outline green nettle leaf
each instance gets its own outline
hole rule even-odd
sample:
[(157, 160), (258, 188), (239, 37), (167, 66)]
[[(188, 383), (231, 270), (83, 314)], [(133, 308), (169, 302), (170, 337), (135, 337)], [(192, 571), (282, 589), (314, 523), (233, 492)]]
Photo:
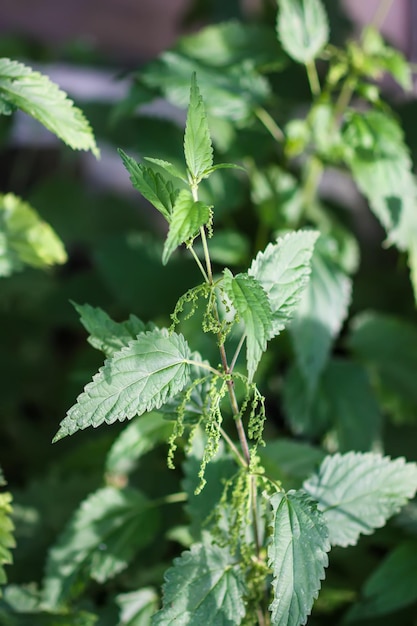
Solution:
[(136, 467), (141, 457), (161, 443), (168, 440), (173, 428), (171, 423), (169, 422), (159, 413), (152, 412), (135, 419), (127, 426), (117, 438), (113, 444), (106, 458), (106, 472), (110, 475), (120, 475), (124, 476), (132, 472)]
[(158, 596), (156, 592), (153, 588), (144, 588), (137, 591), (116, 595), (116, 602), (120, 609), (119, 621), (117, 626), (149, 626), (151, 617), (158, 608)]
[(343, 455), (338, 453), (325, 458), (318, 472), (304, 483), (303, 487), (318, 503), (328, 527), (332, 545), (346, 546), (356, 544), (361, 533), (367, 535), (384, 525), (388, 518), (397, 513), (407, 500), (413, 497), (417, 489), (417, 464), (407, 463), (402, 457), (394, 460), (376, 453), (360, 453), (350, 452)]
[(304, 291), (290, 327), (292, 341), (294, 346), (297, 363), (311, 390), (315, 388), (330, 353), (332, 341), (338, 334), (347, 315), (351, 294), (351, 280), (320, 244), (322, 237), (320, 237), (314, 251), (311, 261), (311, 272), (307, 287)]
[(268, 563), (273, 571), (273, 584), (274, 598), (270, 607), (271, 613), (271, 625), (276, 626), (299, 626), (306, 623), (314, 602), (318, 595), (328, 562), (327, 553), (330, 549), (327, 527), (317, 505), (308, 495), (301, 491), (291, 491), (287, 493), (276, 493), (270, 500), (274, 514), (272, 526), (273, 531), (268, 550)]
[(212, 167), (213, 163), (213, 151), (205, 109), (204, 103), (197, 84), (197, 79), (194, 71), (191, 81), (190, 100), (187, 117), (184, 139), (184, 152), (187, 166), (191, 176), (194, 181), (199, 181), (208, 169)]
[[(12, 501), (12, 497), (10, 493), (6, 492), (7, 493), (0, 493), (0, 585), (5, 584), (7, 580), (6, 573), (4, 569), (4, 566), (12, 563), (12, 555), (10, 550), (15, 546), (15, 543), (13, 535), (14, 525), (11, 519), (12, 509), (11, 503)], [(1, 596), (1, 588), (0, 590), (0, 598)]]
[(159, 407), (181, 390), (187, 383), (189, 376), (189, 365), (190, 351), (184, 337), (175, 333), (168, 335), (166, 330), (155, 330), (141, 334), (126, 347), (113, 354), (85, 388), (84, 392), (78, 397), (77, 402), (68, 412), (61, 424), (54, 442), (81, 429), (91, 426), (96, 427), (104, 422), (111, 424), (117, 420), (122, 421)]
[(155, 171), (151, 168), (137, 162), (126, 154), (122, 149), (117, 150), (130, 176), (130, 180), (134, 188), (140, 192), (146, 200), (147, 200), (160, 212), (169, 223), (171, 219), (171, 215), (178, 193), (174, 188), (171, 181), (165, 179), (160, 172)]
[(268, 298), (260, 283), (253, 277), (243, 273), (235, 276), (227, 269), (225, 269), (223, 284), (224, 288), (239, 316), (244, 321), (247, 345), (247, 363), (249, 379), (251, 381), (263, 353), (266, 349), (267, 341), (271, 336), (272, 332), (272, 312)]
[(417, 569), (417, 541), (413, 540), (402, 543), (387, 556), (366, 582), (362, 590), (361, 597), (348, 613), (345, 619), (347, 623), (380, 616), (396, 611), (417, 601), (417, 587), (415, 583), (415, 573)]
[(164, 246), (162, 260), (164, 265), (167, 263), (171, 255), (178, 246), (190, 239), (197, 234), (200, 228), (209, 222), (212, 209), (201, 201), (194, 201), (191, 193), (184, 189), (180, 191), (173, 208), (168, 234)]
[(241, 574), (228, 552), (227, 548), (205, 543), (199, 543), (193, 545), (190, 551), (185, 552), (178, 558), (174, 560), (174, 566), (165, 573), (163, 608), (154, 615), (151, 622), (152, 626), (167, 626), (174, 623), (178, 626), (200, 626), (205, 623), (217, 624), (215, 626), (238, 626), (245, 614), (245, 604), (243, 599), (245, 588)]
[(73, 149), (82, 150), (91, 150), (96, 157), (100, 155), (90, 126), (84, 115), (73, 103), (62, 90), (46, 76), (18, 62), (3, 57), (0, 61), (0, 97), (10, 104), (19, 108), (37, 120)]
[(106, 312), (98, 307), (93, 307), (87, 304), (81, 305), (73, 302), (72, 304), (80, 316), (80, 320), (84, 327), (90, 334), (87, 340), (94, 348), (101, 351), (108, 357), (125, 347), (139, 334), (149, 330), (153, 330), (156, 327), (151, 323), (146, 324), (134, 315), (130, 315), (128, 320), (121, 323), (116, 322), (111, 319)]
[(349, 149), (345, 151), (345, 157), (356, 184), (367, 200), (371, 209), (387, 231), (389, 244), (395, 244), (400, 250), (409, 252), (414, 293), (417, 300), (417, 286), (415, 268), (415, 260), (417, 252), (417, 186), (412, 169), (412, 163), (407, 146), (404, 141), (403, 131), (397, 121), (392, 117), (379, 111), (371, 111), (351, 114), (344, 127), (344, 140)]
[[(86, 575), (99, 582), (104, 582), (124, 569), (137, 552), (148, 545), (158, 530), (159, 518), (156, 510), (145, 496), (136, 490), (128, 488), (121, 489), (105, 487), (90, 495), (81, 505), (49, 554), (44, 589), (44, 602), (47, 607), (55, 608), (64, 603), (75, 593), (76, 583), (84, 583)], [(81, 591), (79, 584), (76, 591)]]
[(317, 231), (300, 231), (290, 233), (281, 238), (274, 244), (269, 244), (263, 252), (258, 253), (247, 273), (258, 281), (266, 293), (268, 297), (273, 316), (272, 320), (273, 324), (270, 338), (280, 333), (286, 326), (299, 302), (308, 280), (310, 272), (310, 263), (315, 243), (319, 235)]
[(8, 276), (14, 272), (20, 270), (26, 265), (38, 268), (45, 268), (54, 264), (64, 264), (68, 259), (62, 242), (53, 230), (50, 225), (43, 221), (35, 210), (28, 204), (12, 193), (4, 195), (0, 194), (0, 276)]
[(145, 160), (158, 166), (162, 169), (166, 171), (171, 177), (177, 178), (188, 184), (187, 178), (186, 178), (185, 174), (178, 170), (175, 165), (167, 161), (161, 159), (150, 157), (144, 157)]
[(307, 64), (317, 57), (328, 41), (329, 33), (328, 20), (323, 6), (320, 0), (278, 0), (279, 10), (277, 20), (277, 31), (278, 37), (284, 49), (292, 59), (300, 63)]

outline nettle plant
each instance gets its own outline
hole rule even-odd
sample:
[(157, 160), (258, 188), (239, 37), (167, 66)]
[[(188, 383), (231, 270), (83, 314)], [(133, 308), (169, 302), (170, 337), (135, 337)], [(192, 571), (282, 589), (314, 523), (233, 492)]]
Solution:
[[(193, 73), (184, 139), (185, 170), (155, 157), (140, 163), (119, 151), (134, 187), (163, 215), (169, 227), (161, 258), (165, 265), (178, 247), (184, 245), (201, 271), (202, 281), (181, 296), (172, 314), (172, 325), (165, 329), (132, 316), (124, 323), (113, 322), (103, 310), (86, 305), (76, 305), (92, 345), (106, 353), (106, 361), (61, 423), (54, 442), (83, 429), (135, 418), (111, 447), (107, 462), (107, 485), (85, 501), (49, 555), (43, 602), (53, 611), (69, 602), (79, 583), (87, 574), (101, 583), (123, 570), (137, 551), (151, 541), (157, 531), (158, 508), (183, 499), (185, 494), (170, 494), (162, 501), (154, 501), (126, 483), (130, 469), (139, 457), (166, 438), (169, 442), (168, 466), (182, 465), (190, 526), (182, 541), (190, 545), (166, 573), (160, 610), (155, 593), (146, 588), (136, 610), (137, 623), (166, 624), (266, 624), (293, 626), (306, 623), (324, 578), (330, 550), (334, 546), (349, 547), (384, 524), (417, 490), (417, 466), (402, 459), (392, 460), (376, 452), (353, 452), (329, 454), (299, 489), (291, 489), (271, 475), (262, 460), (262, 450), (277, 442), (268, 440), (265, 398), (254, 377), (268, 343), (289, 325), (308, 288), (314, 251), (320, 245), (319, 232), (311, 227), (287, 232), (256, 255), (246, 272), (234, 273), (228, 268), (214, 274), (209, 242), (216, 224), (216, 208), (198, 199), (204, 181), (220, 168), (234, 168), (229, 164), (215, 164), (204, 103)], [(212, 362), (193, 349), (196, 325), (187, 337), (187, 327), (197, 317), (201, 329), (218, 348), (218, 359)]]

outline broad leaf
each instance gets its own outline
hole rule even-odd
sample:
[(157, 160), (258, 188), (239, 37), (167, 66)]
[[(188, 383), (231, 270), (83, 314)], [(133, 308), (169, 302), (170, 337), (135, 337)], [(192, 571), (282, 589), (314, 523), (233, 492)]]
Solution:
[(53, 230), (50, 225), (43, 221), (34, 209), (28, 204), (12, 193), (4, 195), (0, 194), (0, 276), (8, 276), (14, 272), (20, 270), (26, 265), (38, 268), (45, 268), (54, 264), (64, 264), (68, 259), (62, 242)]
[(326, 457), (321, 466), (318, 473), (304, 483), (303, 488), (316, 500), (328, 526), (332, 545), (346, 546), (356, 544), (361, 534), (369, 535), (376, 529), (382, 527), (389, 517), (397, 513), (407, 500), (413, 497), (417, 489), (417, 465), (413, 463), (406, 463), (402, 457), (395, 460), (374, 453), (360, 453), (350, 452), (344, 455), (338, 454)]
[(127, 346), (131, 340), (136, 338), (138, 334), (154, 328), (154, 325), (150, 323), (146, 324), (134, 315), (130, 315), (128, 320), (121, 323), (117, 323), (110, 318), (107, 313), (98, 307), (93, 307), (87, 304), (82, 305), (73, 302), (74, 307), (80, 316), (80, 320), (84, 327), (90, 334), (87, 340), (94, 348), (103, 352), (106, 356), (110, 356), (115, 352)]
[(317, 231), (297, 231), (278, 239), (275, 244), (269, 244), (264, 251), (259, 253), (252, 263), (248, 273), (260, 283), (268, 297), (273, 316), (273, 325), (271, 337), (280, 333), (286, 326), (298, 304), (307, 283), (310, 272), (310, 264), (314, 246), (318, 236)]
[(120, 608), (120, 616), (117, 626), (149, 626), (151, 617), (158, 608), (158, 596), (153, 588), (144, 588), (137, 591), (116, 595), (116, 602)]
[(359, 189), (365, 196), (371, 209), (384, 227), (388, 235), (387, 242), (410, 254), (411, 275), (415, 296), (417, 300), (417, 287), (415, 269), (415, 260), (417, 252), (417, 185), (412, 172), (412, 164), (408, 148), (404, 141), (403, 132), (400, 126), (394, 118), (378, 111), (373, 111), (352, 114), (345, 125), (344, 140), (349, 149), (345, 151), (347, 164)]
[(332, 341), (338, 334), (347, 315), (351, 292), (351, 280), (331, 257), (325, 247), (325, 242), (322, 235), (318, 241), (311, 260), (311, 272), (309, 280), (291, 324), (290, 329), (298, 366), (311, 389), (315, 388), (330, 353)]
[(148, 452), (164, 441), (167, 441), (172, 431), (172, 425), (159, 413), (152, 412), (135, 419), (127, 426), (116, 439), (109, 452), (106, 459), (106, 472), (112, 476), (125, 476), (133, 471), (136, 467), (141, 457)]
[(327, 553), (330, 549), (326, 524), (315, 502), (302, 491), (291, 491), (286, 494), (277, 492), (270, 500), (274, 513), (272, 528), (272, 535), (268, 550), (268, 563), (273, 572), (273, 584), (274, 598), (270, 607), (271, 613), (271, 625), (276, 626), (299, 626), (306, 623), (314, 602), (318, 595), (328, 562)]
[(171, 182), (165, 179), (160, 173), (155, 171), (151, 168), (137, 162), (122, 150), (118, 148), (118, 152), (129, 174), (132, 185), (137, 190), (161, 213), (168, 222), (170, 222), (172, 210), (178, 193), (174, 188)]
[(417, 601), (417, 587), (415, 583), (415, 574), (417, 570), (417, 540), (402, 543), (392, 551), (374, 571), (364, 586), (359, 600), (348, 613), (345, 619), (347, 623), (376, 617), (396, 611)]
[(10, 104), (19, 108), (36, 119), (73, 149), (84, 150), (91, 150), (96, 157), (99, 153), (91, 128), (83, 113), (78, 109), (62, 90), (46, 76), (32, 70), (30, 67), (3, 57), (0, 61), (0, 97)]
[[(13, 535), (14, 525), (11, 519), (12, 509), (11, 503), (12, 499), (11, 494), (6, 492), (7, 493), (0, 493), (0, 586), (6, 583), (7, 579), (4, 566), (12, 563), (12, 555), (10, 550), (15, 546), (15, 543)], [(1, 587), (0, 589), (0, 598), (1, 596)]]
[(377, 391), (387, 409), (396, 413), (400, 409), (398, 417), (402, 420), (401, 402), (409, 405), (409, 414), (414, 417), (417, 406), (417, 387), (416, 383), (417, 361), (417, 353), (415, 349), (417, 342), (417, 331), (414, 325), (395, 316), (379, 313), (367, 312), (354, 318), (348, 342), (348, 346), (354, 353), (370, 370), (373, 378), (377, 383)]
[(208, 223), (210, 219), (210, 207), (200, 201), (194, 201), (191, 194), (188, 190), (182, 189), (179, 194), (174, 205), (167, 237), (164, 246), (162, 260), (164, 265), (167, 263), (171, 255), (178, 246), (196, 235), (201, 227)]
[(245, 605), (243, 597), (245, 590), (241, 574), (228, 553), (227, 548), (205, 543), (193, 544), (190, 551), (185, 552), (178, 558), (174, 560), (174, 566), (166, 572), (165, 577), (163, 607), (151, 620), (152, 626), (167, 626), (174, 623), (178, 626), (200, 626), (206, 623), (210, 623), (217, 626), (238, 626), (245, 614)]
[(68, 412), (66, 417), (62, 422), (54, 441), (90, 426), (96, 427), (105, 422), (110, 424), (117, 420), (122, 421), (159, 407), (181, 390), (186, 385), (189, 374), (189, 365), (187, 364), (190, 354), (189, 348), (182, 335), (172, 333), (169, 337), (166, 331), (156, 329), (150, 332), (143, 333), (121, 350), (113, 354), (85, 388), (84, 392), (78, 397), (77, 402)]
[(44, 602), (46, 606), (54, 608), (66, 602), (76, 591), (81, 592), (80, 585), (75, 588), (76, 584), (85, 582), (86, 575), (99, 582), (104, 582), (124, 569), (137, 552), (148, 545), (158, 530), (158, 517), (155, 509), (145, 496), (133, 489), (118, 489), (111, 487), (105, 487), (92, 494), (82, 503), (50, 552), (48, 559), (44, 591)]
[(204, 174), (213, 164), (213, 150), (210, 136), (205, 107), (197, 83), (196, 73), (192, 73), (190, 96), (184, 139), (184, 151), (186, 163), (191, 176), (194, 181), (199, 181)]
[(329, 34), (329, 30), (327, 18), (324, 8), (320, 0), (278, 0), (279, 9), (277, 21), (277, 31), (278, 37), (285, 51), (296, 61), (300, 63), (307, 64), (317, 57), (328, 41)]
[(227, 269), (225, 269), (223, 285), (225, 290), (238, 314), (240, 319), (244, 322), (247, 346), (247, 363), (249, 380), (252, 380), (257, 367), (263, 353), (266, 349), (267, 341), (272, 336), (272, 313), (268, 298), (260, 283), (253, 277), (243, 273), (235, 276)]

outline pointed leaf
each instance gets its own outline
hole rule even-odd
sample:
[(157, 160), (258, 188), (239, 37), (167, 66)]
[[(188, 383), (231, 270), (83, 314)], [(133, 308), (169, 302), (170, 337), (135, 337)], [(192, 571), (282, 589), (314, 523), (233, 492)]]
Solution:
[(178, 193), (174, 188), (171, 182), (164, 179), (162, 175), (151, 168), (138, 163), (134, 159), (130, 157), (122, 150), (118, 148), (118, 152), (129, 174), (132, 185), (136, 189), (163, 215), (168, 222), (170, 222), (174, 204)]
[(32, 70), (30, 67), (3, 57), (0, 61), (0, 97), (10, 104), (19, 108), (37, 120), (73, 149), (82, 150), (91, 150), (96, 157), (99, 153), (91, 128), (83, 113), (78, 109), (62, 90), (46, 76)]
[[(154, 508), (144, 495), (135, 490), (126, 488), (122, 490), (111, 487), (105, 487), (92, 494), (82, 503), (50, 552), (48, 559), (44, 591), (44, 602), (47, 607), (54, 608), (67, 601), (74, 593), (76, 583), (83, 582), (86, 574), (98, 582), (104, 582), (124, 569), (137, 552), (148, 545), (157, 532), (159, 519)], [(81, 591), (79, 584), (76, 591)]]
[(357, 453), (351, 452), (343, 455), (339, 454), (326, 457), (321, 466), (318, 473), (304, 483), (303, 488), (316, 500), (329, 528), (330, 540), (332, 544), (344, 547), (356, 544), (361, 534), (369, 535), (376, 529), (382, 527), (389, 517), (397, 513), (407, 500), (413, 497), (417, 489), (417, 465), (413, 463), (406, 463), (402, 457), (394, 460), (375, 453)]
[(178, 626), (201, 626), (209, 621), (217, 626), (238, 626), (245, 614), (245, 606), (243, 598), (245, 590), (241, 574), (228, 553), (227, 548), (203, 543), (193, 545), (190, 551), (184, 552), (181, 557), (174, 560), (174, 566), (166, 572), (164, 588), (163, 608), (151, 619), (151, 626), (167, 626), (174, 623)]
[(332, 341), (338, 334), (347, 315), (351, 294), (351, 280), (334, 260), (330, 256), (325, 247), (326, 243), (321, 235), (315, 248), (311, 261), (311, 272), (307, 287), (304, 291), (290, 327), (291, 334), (298, 366), (311, 389), (315, 388), (330, 353)]
[(140, 590), (117, 595), (115, 599), (117, 604), (120, 608), (120, 614), (117, 626), (149, 626), (151, 617), (158, 608), (158, 596), (153, 588), (144, 588)]
[(234, 277), (228, 269), (224, 269), (224, 288), (239, 316), (243, 320), (245, 327), (247, 346), (247, 363), (249, 379), (251, 381), (263, 353), (266, 349), (267, 341), (270, 337), (272, 333), (272, 313), (268, 298), (260, 283), (253, 277), (246, 274), (239, 274)]
[(151, 323), (146, 324), (134, 315), (130, 315), (128, 320), (121, 323), (117, 323), (110, 318), (107, 313), (98, 307), (93, 307), (87, 304), (81, 305), (73, 302), (72, 304), (80, 316), (80, 320), (84, 327), (90, 334), (87, 340), (94, 348), (101, 351), (107, 356), (111, 356), (114, 352), (118, 351), (129, 344), (129, 342), (136, 338), (139, 333), (154, 329), (154, 325)]
[(329, 30), (327, 18), (324, 8), (320, 0), (278, 0), (279, 9), (277, 21), (277, 31), (278, 37), (284, 49), (292, 59), (300, 63), (307, 64), (317, 57), (328, 41), (329, 34)]
[(204, 171), (204, 176), (206, 177), (208, 176), (215, 171), (221, 169), (237, 169), (246, 172), (248, 171), (243, 167), (232, 163), (221, 163), (219, 164), (213, 165), (213, 166)]
[(167, 238), (164, 247), (162, 260), (165, 265), (168, 261), (170, 256), (179, 245), (185, 242), (197, 234), (200, 228), (209, 222), (210, 218), (210, 207), (199, 201), (194, 201), (189, 191), (185, 190), (181, 190), (175, 203), (172, 214)]
[(190, 101), (187, 116), (186, 126), (184, 138), (184, 153), (187, 166), (193, 180), (198, 181), (206, 170), (208, 170), (213, 164), (213, 150), (208, 125), (205, 108), (197, 83), (196, 73), (193, 73), (191, 80)]
[(24, 265), (40, 268), (44, 268), (54, 264), (64, 264), (68, 259), (62, 242), (53, 230), (50, 225), (43, 221), (35, 210), (28, 204), (13, 194), (9, 193), (5, 195), (0, 194), (0, 276), (8, 276), (14, 272), (22, 269)]
[(54, 441), (90, 426), (96, 427), (105, 422), (110, 424), (117, 420), (122, 421), (159, 407), (182, 389), (186, 385), (189, 374), (189, 366), (187, 362), (191, 353), (183, 336), (174, 333), (170, 335), (165, 331), (157, 329), (140, 335), (123, 349), (113, 354), (85, 388), (84, 392), (78, 397), (77, 402), (68, 412), (66, 417), (62, 422)]
[(136, 467), (141, 457), (162, 442), (167, 441), (172, 431), (172, 424), (165, 419), (161, 414), (152, 412), (133, 420), (122, 432), (116, 439), (109, 452), (106, 459), (106, 472), (110, 475), (119, 475), (124, 476), (132, 472)]
[(302, 491), (291, 491), (286, 494), (277, 492), (270, 500), (274, 513), (272, 537), (268, 550), (268, 563), (273, 571), (273, 583), (274, 599), (270, 607), (271, 613), (271, 625), (276, 626), (299, 626), (305, 624), (320, 590), (321, 582), (325, 576), (324, 568), (328, 565), (327, 553), (330, 549), (326, 524), (315, 502)]
[(376, 617), (396, 611), (417, 601), (417, 587), (415, 583), (415, 574), (417, 570), (417, 541), (405, 541), (391, 552), (377, 568), (366, 582), (363, 589), (359, 600), (348, 613), (345, 619), (347, 623)]
[(144, 157), (145, 160), (158, 166), (164, 170), (170, 175), (174, 177), (179, 179), (188, 184), (186, 176), (176, 168), (176, 166), (169, 162), (161, 159), (149, 157)]
[(273, 329), (270, 338), (278, 334), (285, 328), (295, 309), (307, 284), (310, 272), (310, 264), (314, 246), (319, 234), (315, 231), (296, 231), (278, 239), (275, 244), (269, 244), (264, 252), (260, 252), (252, 263), (248, 273), (259, 282), (268, 296), (273, 316)]

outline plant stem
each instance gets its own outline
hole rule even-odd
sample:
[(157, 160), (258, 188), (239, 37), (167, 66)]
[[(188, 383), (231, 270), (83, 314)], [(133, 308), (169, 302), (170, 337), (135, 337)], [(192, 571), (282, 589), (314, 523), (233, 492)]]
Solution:
[(382, 0), (378, 6), (370, 23), (370, 25), (376, 29), (380, 30), (380, 29), (384, 23), (387, 16), (393, 4), (393, 0)]
[(321, 90), (320, 84), (315, 63), (314, 64), (314, 59), (305, 64), (310, 89), (314, 97), (320, 96)]
[(285, 138), (284, 133), (273, 118), (268, 112), (267, 110), (262, 107), (258, 107), (254, 110), (255, 114), (272, 136), (277, 142), (283, 142)]
[(186, 502), (188, 498), (187, 494), (184, 492), (177, 492), (179, 493), (170, 494), (154, 500), (151, 502), (151, 506), (156, 507), (166, 504), (173, 504), (177, 503)]
[(246, 467), (246, 462), (245, 460), (240, 453), (238, 449), (232, 440), (222, 427), (220, 427), (220, 431), (222, 435), (222, 436), (231, 449), (235, 455), (238, 461), (242, 467)]
[(202, 274), (204, 278), (205, 282), (209, 283), (209, 280), (206, 272), (201, 262), (192, 246), (190, 246), (189, 249), (194, 258), (194, 259)]
[(232, 373), (233, 371), (238, 357), (244, 342), (246, 338), (246, 333), (244, 333), (241, 338), (235, 352), (229, 367), (229, 372)]
[(217, 376), (222, 377), (223, 373), (209, 365), (208, 364), (201, 361), (196, 361), (189, 359), (185, 359), (184, 362), (185, 363), (192, 365), (194, 365), (199, 368), (205, 369), (211, 372)]

